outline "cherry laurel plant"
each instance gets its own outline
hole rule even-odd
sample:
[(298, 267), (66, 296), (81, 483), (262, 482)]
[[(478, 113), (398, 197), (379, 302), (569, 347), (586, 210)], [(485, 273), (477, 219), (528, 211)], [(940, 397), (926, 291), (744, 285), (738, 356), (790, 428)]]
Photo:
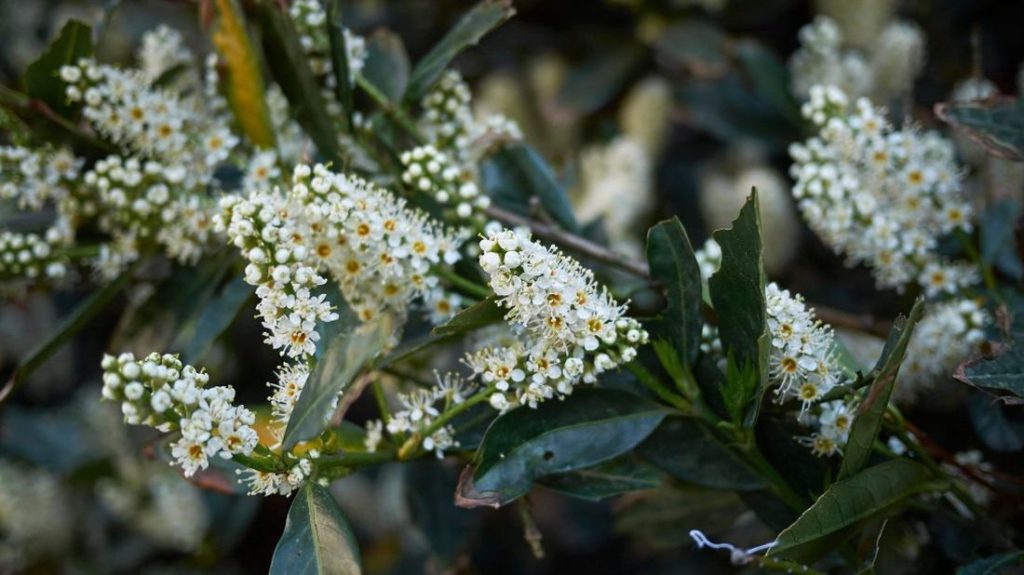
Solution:
[[(911, 527), (928, 515), (981, 524), (999, 502), (1013, 501), (1021, 483), (982, 460), (978, 451), (950, 452), (905, 418), (900, 408), (949, 391), (951, 376), (985, 389), (995, 400), (1019, 404), (1021, 352), (1013, 343), (1021, 295), (993, 266), (994, 247), (965, 187), (953, 142), (940, 132), (891, 122), (889, 112), (864, 94), (900, 92), (920, 66), (900, 72), (873, 60), (869, 82), (843, 77), (861, 69), (841, 56), (836, 26), (823, 15), (802, 34), (794, 89), (809, 136), (790, 146), (792, 199), (807, 225), (825, 246), (871, 275), (879, 290), (911, 294), (904, 315), (885, 325), (824, 307), (766, 278), (762, 262), (762, 223), (756, 186), (733, 221), (696, 251), (678, 218), (649, 228), (645, 248), (622, 255), (583, 230), (560, 183), (516, 122), (502, 115), (474, 113), (473, 94), (451, 60), (514, 13), (506, 2), (487, 0), (469, 10), (396, 88), (371, 69), (369, 41), (346, 27), (336, 2), (210, 2), (210, 53), (196, 53), (172, 27), (160, 26), (145, 35), (131, 64), (106, 63), (95, 53), (89, 26), (72, 21), (28, 72), (25, 93), (4, 89), (6, 143), (0, 149), (0, 200), (20, 214), (35, 214), (14, 226), (0, 218), (0, 284), (11, 297), (37, 290), (92, 289), (65, 326), (22, 361), (0, 394), (3, 399), (119, 294), (173, 265), (212, 300), (160, 329), (185, 331), (121, 344), (100, 357), (102, 401), (116, 405), (126, 425), (153, 428), (152, 454), (181, 474), (159, 493), (173, 494), (174, 484), (294, 499), (270, 568), (273, 573), (359, 573), (363, 569), (354, 536), (330, 489), (336, 481), (371, 467), (426, 458), (460, 462), (453, 506), (498, 507), (527, 498), (536, 485), (591, 499), (678, 485), (737, 494), (765, 526), (766, 544), (750, 550), (708, 540), (701, 522), (684, 525), (697, 544), (728, 550), (732, 563), (790, 572), (872, 569), (889, 517)], [(262, 392), (251, 381), (233, 386), (211, 351), (239, 315), (256, 316), (265, 349), (240, 352), (273, 357), (277, 366)], [(636, 159), (592, 171), (608, 186), (650, 162), (657, 149), (627, 142)], [(868, 360), (855, 357), (842, 333), (856, 329), (889, 338)], [(951, 107), (944, 113), (983, 141), (1010, 147), (979, 122)], [(40, 499), (53, 481), (22, 479), (25, 501), (0, 499), (0, 511)], [(901, 28), (892, 34), (923, 60), (918, 32)], [(1017, 561), (1010, 534), (989, 549)], [(162, 495), (165, 514), (195, 494)], [(40, 545), (27, 526), (20, 544), (28, 554)], [(355, 403), (372, 407), (373, 416), (349, 417)], [(0, 475), (22, 477), (23, 469), (0, 467)], [(635, 239), (611, 238), (611, 245), (641, 245)]]

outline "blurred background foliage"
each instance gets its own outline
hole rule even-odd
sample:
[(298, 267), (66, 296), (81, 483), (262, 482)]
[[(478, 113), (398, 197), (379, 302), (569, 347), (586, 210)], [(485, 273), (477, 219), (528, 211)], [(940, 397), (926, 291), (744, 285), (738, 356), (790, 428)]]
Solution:
[[(790, 90), (786, 61), (798, 45), (798, 30), (818, 12), (813, 2), (790, 0), (515, 1), (516, 16), (458, 58), (456, 65), (473, 87), (477, 106), (511, 116), (569, 189), (578, 191), (587, 175), (581, 150), (613, 141), (625, 128), (649, 135), (651, 197), (643, 190), (640, 220), (628, 223), (638, 240), (652, 223), (676, 214), (698, 245), (721, 220), (705, 196), (717, 175), (754, 162), (770, 168), (751, 183), (784, 176), (788, 168), (787, 145), (808, 135)], [(33, 376), (29, 384), (0, 415), (0, 519), (25, 514), (58, 518), (47, 541), (22, 542), (23, 568), (35, 573), (264, 573), (289, 509), (285, 498), (250, 498), (181, 483), (152, 446), (153, 435), (120, 425), (118, 414), (99, 404), (98, 358), (105, 349), (162, 350), (176, 337), (195, 338), (202, 324), (238, 307), (246, 294), (216, 261), (193, 268), (143, 270), (150, 280), (124, 295)], [(729, 492), (695, 492), (681, 485), (647, 490), (609, 501), (591, 502), (561, 495), (559, 484), (533, 491), (528, 503), (496, 510), (460, 510), (451, 503), (460, 466), (452, 460), (386, 466), (337, 482), (333, 491), (357, 530), (367, 573), (679, 573), (731, 571), (725, 556), (692, 550), (688, 530), (698, 527), (742, 545), (763, 543), (773, 535), (746, 510), (750, 503)], [(962, 79), (983, 75), (1006, 94), (1018, 94), (1018, 69), (1024, 57), (1024, 3), (1006, 0), (909, 0), (896, 6), (899, 15), (920, 25), (927, 38), (927, 63), (909, 98), (888, 104), (926, 127), (938, 125), (931, 111)], [(202, 2), (159, 0), (131, 1), (0, 1), (0, 85), (17, 86), (23, 68), (35, 59), (68, 18), (75, 17), (101, 28), (98, 59), (110, 62), (129, 61), (142, 33), (162, 23), (181, 29), (196, 52), (210, 50), (201, 24)], [(410, 68), (472, 4), (463, 0), (343, 2), (346, 25), (369, 39), (370, 57), (365, 74), (380, 86), (400, 91)], [(814, 302), (877, 318), (891, 318), (910, 307), (911, 297), (878, 292), (865, 269), (849, 269), (790, 213), (777, 216), (789, 230), (767, 238), (793, 236), (780, 261), (769, 265), (770, 276)], [(953, 518), (936, 515), (928, 525), (903, 519), (888, 526), (881, 560), (891, 573), (913, 565), (938, 573), (972, 557), (988, 534), (971, 532)], [(216, 379), (235, 385), (243, 401), (259, 403), (276, 358), (249, 352), (260, 347), (260, 328), (244, 306), (225, 336), (199, 350)], [(0, 310), (0, 364), (5, 374), (84, 297), (84, 293), (60, 292), (7, 299)], [(971, 421), (971, 409), (914, 415), (951, 451), (985, 442), (1000, 470), (1021, 470), (1016, 454), (1024, 444), (1024, 423), (1012, 419)], [(670, 103), (666, 126), (643, 126), (643, 110), (661, 98)], [(588, 235), (601, 240), (607, 229), (581, 216)], [(943, 554), (917, 557), (921, 542), (931, 539)], [(357, 423), (372, 414), (361, 401), (350, 412)], [(581, 200), (578, 215), (607, 213)], [(790, 460), (795, 465), (818, 463), (803, 452)], [(743, 198), (722, 211), (731, 219)], [(1006, 194), (1021, 199), (1019, 183)], [(33, 437), (31, 446), (15, 439)]]

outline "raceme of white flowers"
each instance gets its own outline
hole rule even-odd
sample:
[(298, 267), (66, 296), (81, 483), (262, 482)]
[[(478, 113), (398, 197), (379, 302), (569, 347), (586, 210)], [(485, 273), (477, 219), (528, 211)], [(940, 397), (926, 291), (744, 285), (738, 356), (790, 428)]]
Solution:
[[(804, 304), (802, 297), (790, 293), (772, 282), (765, 287), (767, 324), (771, 340), (769, 380), (779, 403), (800, 402), (799, 422), (816, 429), (811, 435), (800, 439), (815, 455), (826, 457), (839, 453), (846, 442), (853, 417), (853, 405), (842, 400), (822, 402), (823, 397), (838, 386), (846, 383), (846, 375), (838, 365), (835, 355), (835, 339), (831, 328), (815, 318), (813, 311)], [(712, 238), (696, 254), (704, 282), (721, 266), (721, 248)], [(703, 352), (721, 354), (722, 346), (716, 329), (705, 326), (701, 347)]]
[(320, 272), (324, 271), (336, 280), (348, 304), (363, 321), (371, 321), (386, 311), (402, 315), (414, 298), (421, 295), (433, 310), (444, 309), (453, 314), (452, 298), (444, 294), (430, 266), (451, 264), (458, 260), (461, 238), (448, 232), (421, 212), (407, 208), (404, 201), (364, 180), (332, 172), (325, 165), (295, 167), (290, 190), (254, 189), (247, 197), (227, 196), (221, 200), (222, 212), (215, 221), (248, 261), (244, 280), (257, 287), (258, 309), (267, 332), (267, 343), (290, 357), (299, 358), (313, 354), (318, 337), (315, 328), (318, 321), (333, 321), (337, 316), (324, 294), (314, 294), (314, 290), (328, 281)]
[(896, 398), (902, 403), (914, 403), (923, 400), (930, 394), (942, 391), (941, 383), (950, 381), (951, 375), (958, 364), (973, 353), (980, 351), (978, 346), (986, 340), (984, 329), (993, 322), (991, 316), (975, 299), (961, 298), (934, 303), (927, 307), (922, 318), (916, 325), (907, 349), (906, 358), (899, 372), (899, 383), (896, 387)]
[(485, 221), (480, 212), (490, 206), (490, 197), (482, 193), (471, 175), (457, 166), (444, 154), (431, 145), (424, 145), (405, 152), (401, 155), (400, 159), (404, 167), (402, 181), (418, 193), (427, 194), (439, 204), (449, 209), (449, 214), (457, 220), (471, 224), (481, 230)]
[(486, 348), (467, 357), (465, 361), (484, 384), (496, 389), (489, 400), (494, 408), (503, 410), (519, 403), (533, 406), (546, 399), (568, 395), (578, 382), (593, 383), (597, 375), (630, 361), (636, 356), (637, 347), (648, 342), (648, 334), (636, 320), (625, 316), (626, 306), (620, 304), (595, 280), (591, 271), (553, 247), (547, 247), (533, 240), (527, 231), (506, 229), (491, 232), (480, 241), (479, 263), (489, 277), (489, 284), (497, 297), (499, 305), (507, 309), (505, 320), (525, 336), (522, 345), (499, 348)]
[(925, 59), (925, 42), (922, 30), (910, 23), (895, 20), (887, 24), (863, 51), (858, 49), (844, 49), (842, 33), (834, 21), (826, 16), (819, 16), (801, 29), (799, 35), (801, 45), (791, 58), (789, 65), (792, 78), (792, 90), (799, 98), (808, 98), (814, 85), (834, 85), (854, 97), (869, 96), (881, 103), (907, 92), (923, 67)]
[(164, 432), (180, 431), (180, 438), (171, 444), (171, 453), (187, 478), (208, 467), (210, 458), (217, 456), (228, 459), (237, 454), (250, 455), (260, 440), (253, 426), (255, 415), (243, 406), (234, 405), (235, 390), (230, 386), (205, 387), (209, 378), (206, 373), (184, 364), (174, 355), (154, 353), (138, 361), (130, 352), (117, 356), (105, 355), (103, 359), (103, 398), (120, 403), (126, 424), (147, 425)]
[(961, 193), (960, 174), (951, 144), (936, 133), (907, 128), (897, 130), (885, 120), (884, 113), (862, 98), (851, 107), (845, 94), (834, 87), (815, 86), (802, 113), (820, 128), (818, 135), (802, 143), (791, 145), (793, 194), (807, 223), (833, 250), (846, 256), (849, 264), (865, 264), (872, 269), (878, 287), (901, 290), (913, 282), (921, 286), (928, 297), (954, 293), (978, 280), (975, 266), (951, 262), (935, 251), (940, 238), (957, 230), (970, 231), (971, 207)]
[[(431, 426), (441, 413), (465, 402), (467, 398), (476, 391), (477, 385), (454, 373), (448, 373), (443, 376), (436, 374), (437, 384), (429, 388), (422, 388), (406, 393), (397, 393), (397, 400), (402, 408), (393, 412), (384, 427), (390, 435), (422, 432)], [(460, 447), (455, 437), (455, 429), (450, 423), (439, 427), (423, 438), (422, 447), (428, 451), (433, 451), (438, 458), (443, 458), (445, 450)], [(382, 422), (369, 422), (366, 446), (369, 451), (375, 451), (381, 439)]]

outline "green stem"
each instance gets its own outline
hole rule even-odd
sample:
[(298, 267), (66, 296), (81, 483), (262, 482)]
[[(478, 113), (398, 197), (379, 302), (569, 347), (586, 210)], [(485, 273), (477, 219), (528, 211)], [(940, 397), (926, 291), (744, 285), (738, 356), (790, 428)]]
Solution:
[(321, 469), (329, 469), (341, 467), (359, 467), (383, 463), (396, 460), (397, 452), (393, 449), (386, 449), (372, 452), (364, 451), (353, 451), (345, 452), (337, 456), (325, 457), (321, 457), (317, 462), (317, 466)]
[(405, 113), (400, 107), (395, 105), (392, 101), (371, 82), (361, 74), (356, 75), (356, 83), (383, 111), (388, 116), (400, 127), (419, 145), (426, 143), (426, 139), (419, 131), (415, 124)]
[(383, 387), (378, 379), (371, 384), (371, 388), (376, 402), (381, 419), (385, 427), (390, 422), (391, 414), (384, 392)]
[(491, 295), (491, 290), (484, 286), (461, 276), (447, 266), (441, 265), (432, 266), (432, 272), (439, 277), (447, 281), (465, 295), (481, 300), (485, 299)]

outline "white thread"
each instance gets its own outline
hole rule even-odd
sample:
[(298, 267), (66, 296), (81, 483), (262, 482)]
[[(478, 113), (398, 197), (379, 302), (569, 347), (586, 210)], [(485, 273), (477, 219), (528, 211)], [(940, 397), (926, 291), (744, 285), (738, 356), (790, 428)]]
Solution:
[(728, 543), (716, 543), (709, 540), (700, 530), (694, 529), (688, 533), (699, 548), (707, 547), (718, 550), (728, 550), (730, 554), (731, 563), (738, 565), (743, 564), (749, 561), (751, 556), (768, 550), (777, 545), (775, 541), (767, 543), (745, 550)]

